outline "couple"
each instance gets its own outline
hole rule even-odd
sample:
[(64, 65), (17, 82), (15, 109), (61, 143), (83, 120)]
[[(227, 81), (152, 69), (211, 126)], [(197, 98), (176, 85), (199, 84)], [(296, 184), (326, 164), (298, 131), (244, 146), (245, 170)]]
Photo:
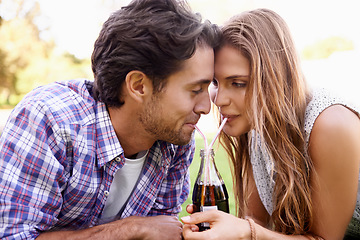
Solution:
[[(202, 22), (198, 14), (194, 14), (185, 2), (173, 0), (135, 0), (127, 6), (112, 14), (105, 23), (95, 43), (92, 58), (94, 81), (76, 80), (55, 83), (32, 90), (15, 108), (9, 118), (0, 140), (0, 239), (182, 239), (287, 239), (339, 239), (360, 236), (360, 211), (358, 191), (360, 152), (360, 129), (359, 110), (323, 91), (313, 91), (307, 87), (289, 31), (284, 21), (273, 11), (262, 9), (245, 12), (233, 17), (220, 29), (207, 21)], [(194, 127), (201, 115), (209, 113), (211, 100), (217, 106), (220, 122), (223, 117), (228, 118), (220, 139), (231, 159), (238, 217), (218, 211), (190, 214), (179, 221), (177, 215), (190, 190), (188, 169), (194, 154)], [(210, 222), (211, 230), (197, 233), (198, 222)], [(191, 204), (186, 211), (193, 213)]]

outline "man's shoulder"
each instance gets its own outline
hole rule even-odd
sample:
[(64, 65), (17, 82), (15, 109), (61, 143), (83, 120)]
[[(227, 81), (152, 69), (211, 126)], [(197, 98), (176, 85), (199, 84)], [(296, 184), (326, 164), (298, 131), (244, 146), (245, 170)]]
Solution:
[(92, 82), (84, 79), (74, 79), (65, 81), (52, 83), (36, 88), (24, 97), (24, 99), (20, 102), (16, 108), (32, 110), (35, 113), (48, 116), (50, 115), (55, 118), (57, 122), (66, 121), (74, 121), (75, 118), (79, 121), (94, 113), (94, 109), (96, 106), (96, 102), (92, 97), (91, 92)]
[(71, 80), (61, 81), (50, 83), (46, 85), (39, 87), (35, 89), (31, 92), (33, 96), (39, 96), (47, 98), (63, 98), (65, 99), (69, 97), (78, 99), (79, 98), (90, 101), (95, 101), (92, 97), (92, 82), (88, 80), (84, 79), (73, 79)]

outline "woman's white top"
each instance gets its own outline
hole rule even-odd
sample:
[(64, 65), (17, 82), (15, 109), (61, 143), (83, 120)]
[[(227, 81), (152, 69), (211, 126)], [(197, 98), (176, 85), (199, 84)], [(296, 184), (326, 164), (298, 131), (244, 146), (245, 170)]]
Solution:
[[(253, 174), (259, 195), (262, 202), (267, 211), (271, 215), (273, 212), (273, 193), (275, 182), (273, 176), (276, 175), (276, 169), (274, 172), (272, 162), (270, 159), (270, 155), (266, 152), (262, 146), (263, 145), (259, 136), (258, 138), (253, 130), (251, 135), (250, 158), (253, 170)], [(360, 108), (348, 103), (340, 98), (329, 93), (323, 89), (318, 89), (313, 92), (313, 97), (306, 109), (305, 116), (305, 127), (304, 125), (306, 146), (308, 146), (309, 138), (315, 121), (319, 114), (327, 108), (333, 105), (340, 104), (358, 113), (360, 119)], [(360, 233), (360, 180), (360, 173), (358, 182), (359, 181), (356, 205), (352, 221), (349, 225), (347, 229), (353, 232)]]

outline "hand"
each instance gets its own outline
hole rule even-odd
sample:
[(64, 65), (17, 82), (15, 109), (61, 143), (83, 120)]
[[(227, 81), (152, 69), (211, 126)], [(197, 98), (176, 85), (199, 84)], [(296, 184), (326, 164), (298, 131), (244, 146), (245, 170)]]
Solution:
[(140, 224), (138, 229), (141, 236), (140, 239), (149, 240), (156, 240), (160, 239), (169, 240), (175, 239), (178, 240), (182, 238), (182, 224), (177, 218), (173, 216), (159, 215), (160, 216), (146, 217), (130, 217), (135, 218), (136, 224)]
[[(195, 213), (189, 216), (181, 218), (182, 222), (184, 223), (183, 230), (183, 235), (184, 239), (188, 240), (209, 239), (251, 239), (251, 231), (248, 223), (246, 220), (238, 218), (230, 214), (224, 213), (226, 212), (215, 210), (211, 210), (213, 211), (199, 212)], [(198, 227), (195, 225), (202, 222), (210, 222), (210, 230), (198, 232)], [(187, 206), (187, 212), (192, 211), (192, 206)]]
[(45, 232), (39, 235), (38, 239), (44, 240), (51, 239), (55, 240), (72, 239), (100, 239), (104, 240), (111, 239), (111, 240), (118, 239), (133, 239), (156, 240), (160, 239), (169, 240), (178, 240), (182, 238), (182, 224), (175, 216), (158, 215), (160, 216), (146, 217), (133, 216), (112, 222), (77, 231), (55, 231)]

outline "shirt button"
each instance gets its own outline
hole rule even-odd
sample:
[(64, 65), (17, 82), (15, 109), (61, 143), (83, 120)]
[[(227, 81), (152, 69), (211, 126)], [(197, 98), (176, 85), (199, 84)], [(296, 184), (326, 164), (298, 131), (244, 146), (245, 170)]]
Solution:
[(120, 157), (116, 157), (115, 160), (115, 161), (120, 162), (121, 160), (121, 158)]
[(104, 193), (106, 197), (107, 196), (109, 195), (109, 191), (105, 191)]

